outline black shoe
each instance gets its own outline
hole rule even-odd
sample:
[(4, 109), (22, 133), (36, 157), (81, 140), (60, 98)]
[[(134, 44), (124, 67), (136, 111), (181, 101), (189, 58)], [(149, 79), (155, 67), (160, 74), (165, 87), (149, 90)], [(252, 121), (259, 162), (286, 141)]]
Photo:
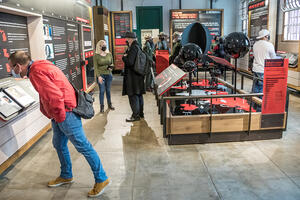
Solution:
[(115, 108), (111, 105), (113, 104), (109, 104), (108, 107), (110, 110), (115, 110)]
[(144, 118), (144, 113), (143, 113), (139, 115), (141, 117), (139, 118)]
[(100, 113), (104, 113), (104, 105), (101, 105), (100, 109)]
[(130, 122), (139, 121), (140, 119), (140, 117), (133, 117), (131, 116), (130, 118), (126, 119), (126, 122)]

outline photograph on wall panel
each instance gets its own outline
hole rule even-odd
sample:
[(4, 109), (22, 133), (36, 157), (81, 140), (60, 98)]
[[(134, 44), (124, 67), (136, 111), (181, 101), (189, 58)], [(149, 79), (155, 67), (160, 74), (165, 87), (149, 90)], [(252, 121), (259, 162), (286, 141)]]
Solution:
[(79, 25), (76, 23), (50, 17), (43, 16), (43, 27), (45, 43), (45, 54), (46, 59), (50, 61), (62, 70), (68, 79), (79, 89), (83, 88), (81, 67), (80, 66), (80, 60), (79, 29)]

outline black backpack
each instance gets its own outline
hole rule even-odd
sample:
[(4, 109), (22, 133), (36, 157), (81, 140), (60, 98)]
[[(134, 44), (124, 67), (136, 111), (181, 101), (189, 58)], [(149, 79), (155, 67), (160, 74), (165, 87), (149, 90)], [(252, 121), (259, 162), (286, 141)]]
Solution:
[(93, 96), (83, 91), (79, 90), (71, 83), (75, 91), (77, 99), (77, 105), (72, 111), (76, 114), (80, 116), (82, 118), (87, 119), (91, 119), (94, 115), (95, 114), (93, 106), (94, 99)]
[(143, 76), (149, 73), (149, 65), (152, 61), (151, 60), (143, 50), (137, 44), (138, 50), (137, 55), (135, 61), (134, 67), (134, 71), (138, 74)]

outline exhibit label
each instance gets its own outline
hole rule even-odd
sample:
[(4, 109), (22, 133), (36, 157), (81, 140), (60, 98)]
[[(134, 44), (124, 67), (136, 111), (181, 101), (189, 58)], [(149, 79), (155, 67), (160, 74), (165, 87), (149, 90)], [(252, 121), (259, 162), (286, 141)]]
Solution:
[(288, 63), (288, 59), (266, 59), (265, 62), (264, 75), (263, 92), (264, 94), (262, 104), (262, 114), (275, 114), (284, 113), (285, 111), (286, 100), (287, 86)]

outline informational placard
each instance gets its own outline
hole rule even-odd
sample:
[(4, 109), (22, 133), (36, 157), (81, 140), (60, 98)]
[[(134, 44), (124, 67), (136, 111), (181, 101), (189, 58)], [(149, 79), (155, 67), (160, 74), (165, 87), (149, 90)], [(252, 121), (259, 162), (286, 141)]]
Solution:
[(264, 93), (262, 105), (262, 114), (280, 114), (285, 112), (286, 98), (287, 85), (288, 65), (288, 59), (266, 59), (265, 61), (264, 74), (263, 93)]
[(7, 120), (11, 117), (17, 114), (22, 108), (22, 107), (17, 104), (17, 103), (6, 94), (2, 91), (0, 89), (0, 116), (3, 120)]
[(44, 16), (43, 19), (44, 25), (43, 25), (45, 44), (46, 59), (52, 62), (63, 71), (65, 75), (69, 78), (68, 69), (67, 70), (68, 64), (67, 43), (66, 26), (66, 22), (62, 20), (57, 19)]
[(199, 17), (198, 11), (194, 10), (195, 11), (185, 11), (181, 10), (183, 11), (171, 11), (171, 16), (173, 32), (177, 31), (178, 32), (182, 33), (185, 28), (190, 24), (194, 22), (198, 21)]
[(85, 71), (86, 77), (85, 75), (86, 81), (85, 79), (87, 88), (92, 84), (95, 82), (94, 69), (93, 62), (94, 50), (92, 44), (92, 30), (91, 26), (84, 25), (83, 24), (81, 28), (82, 30), (82, 41), (83, 49), (85, 64)]
[(199, 11), (199, 22), (207, 27), (209, 31), (212, 36), (221, 36), (222, 34), (222, 11), (220, 10), (208, 10), (204, 11)]
[(113, 17), (114, 21), (114, 37), (117, 38), (123, 38), (126, 32), (127, 32), (131, 31), (130, 22), (130, 13), (114, 13)]
[(249, 18), (250, 28), (249, 33), (250, 39), (255, 40), (258, 35), (258, 32), (262, 29), (268, 29), (268, 12), (269, 12), (267, 3), (266, 2), (268, 1), (262, 0), (257, 0), (250, 3), (249, 4), (248, 8), (250, 15), (249, 13)]
[(222, 23), (223, 21), (222, 16), (223, 10), (219, 9), (183, 9), (181, 10), (171, 10), (171, 25), (172, 27), (170, 35), (171, 35), (176, 31), (180, 33), (182, 33), (185, 28), (189, 25), (194, 22), (198, 22), (207, 27), (209, 31), (212, 36), (218, 36), (222, 35)]
[(70, 75), (69, 80), (74, 84), (76, 88), (81, 89), (83, 88), (82, 73), (80, 65), (80, 51), (81, 53), (79, 42), (80, 44), (79, 35), (79, 25), (75, 23), (67, 22), (66, 25), (67, 40), (68, 58), (68, 70)]
[(128, 32), (132, 31), (132, 19), (131, 15), (132, 15), (131, 11), (114, 11), (113, 13), (112, 11), (113, 36), (114, 54), (115, 66), (115, 70), (121, 70), (124, 68), (124, 64), (122, 60), (122, 57), (124, 53), (127, 48), (125, 36), (125, 33)]
[(93, 49), (92, 44), (92, 31), (91, 27), (84, 26), (83, 29), (83, 34), (84, 48), (83, 46), (85, 52), (87, 50), (91, 50)]
[(44, 31), (45, 47), (46, 59), (52, 62), (63, 71), (63, 72), (69, 80), (71, 82), (79, 89), (83, 88), (81, 67), (80, 66), (80, 59), (79, 30), (79, 26), (77, 23), (45, 16), (43, 18), (44, 25), (43, 26)]
[(11, 76), (11, 72), (10, 68), (8, 64), (8, 58), (10, 54), (18, 50), (22, 50), (28, 52), (29, 52), (29, 43), (28, 34), (27, 21), (26, 17), (18, 16), (0, 12), (0, 79), (5, 78)]
[(162, 95), (166, 92), (174, 85), (177, 83), (186, 75), (184, 71), (177, 67), (176, 65), (172, 64), (171, 65), (155, 77), (155, 84), (158, 86), (157, 91), (158, 95)]
[(19, 86), (15, 85), (4, 89), (3, 92), (5, 93), (16, 102), (24, 108), (28, 107), (31, 104), (35, 102), (34, 98), (32, 97), (28, 94)]

